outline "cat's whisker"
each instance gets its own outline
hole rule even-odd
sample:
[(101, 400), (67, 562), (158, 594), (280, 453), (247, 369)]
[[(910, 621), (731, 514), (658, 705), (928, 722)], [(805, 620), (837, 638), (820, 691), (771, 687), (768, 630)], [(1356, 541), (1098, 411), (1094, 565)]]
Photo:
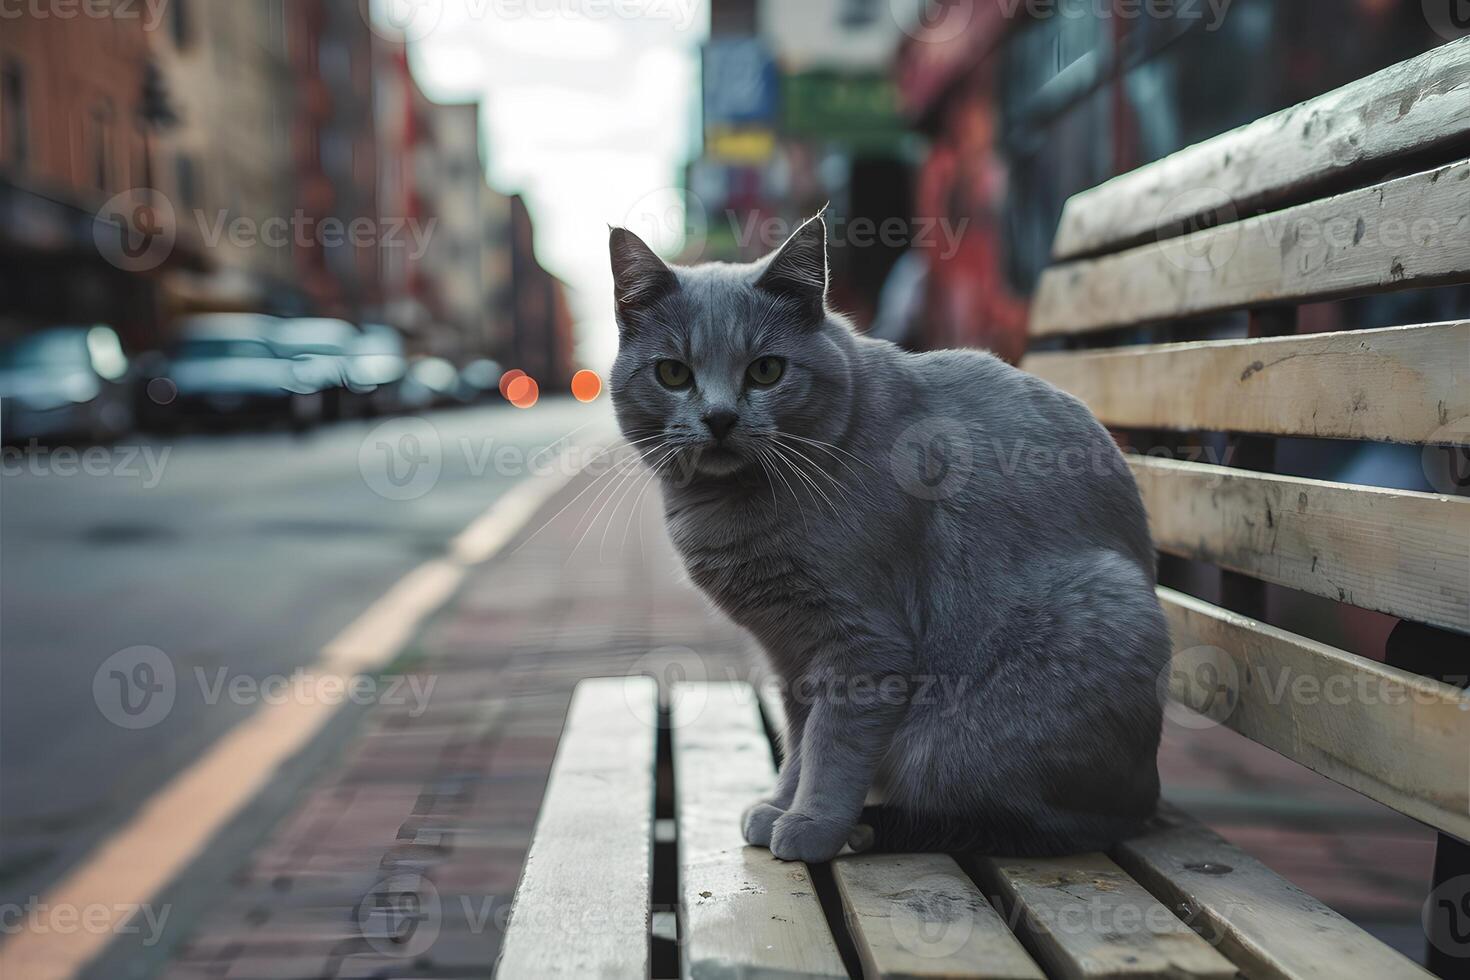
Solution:
[[(606, 471), (596, 477), (581, 491), (520, 543), (512, 554), (517, 553), (526, 546), (551, 524), (589, 492), (634, 459), (633, 456), (616, 463)], [(583, 470), (588, 467), (584, 465)]]
[[(775, 455), (771, 453), (772, 469), (778, 478), (785, 484), (793, 499), (808, 535), (810, 537), (810, 528), (799, 497), (789, 481), (782, 472)], [(761, 447), (760, 452), (769, 453), (771, 443), (765, 447)]]
[[(587, 508), (590, 512), (598, 500), (602, 501), (582, 532), (568, 556), (568, 563), (575, 555), (607, 508), (615, 499), (619, 499), (619, 493), (629, 481), (639, 475), (639, 464), (646, 464), (647, 458), (666, 446), (661, 446), (644, 453), (638, 454), (631, 465), (623, 467), (619, 479), (611, 484), (611, 491), (604, 500), (602, 491)], [(660, 461), (678, 450), (676, 447), (667, 451)], [(612, 513), (616, 514), (616, 505)]]
[(849, 488), (830, 473), (820, 464), (796, 447), (780, 443), (779, 434), (776, 438), (777, 443), (782, 445), (788, 451), (807, 463), (818, 473), (831, 482), (834, 488), (845, 495), (849, 493)]
[(814, 507), (821, 508), (817, 501), (818, 495), (833, 511), (834, 517), (841, 521), (840, 514), (835, 506), (815, 481), (803, 471), (796, 461), (786, 455), (778, 443), (773, 442), (769, 444), (771, 449), (788, 462), (794, 474), (809, 488), (808, 492), (810, 496), (814, 490), (816, 496), (812, 496)]
[(778, 431), (776, 434), (782, 437), (792, 439), (832, 454), (835, 458), (839, 456), (844, 456), (863, 466), (881, 474), (881, 470), (870, 462), (858, 456), (831, 443), (802, 436), (792, 433)]
[[(643, 475), (639, 473), (635, 469), (633, 477), (626, 488), (613, 506), (605, 526), (598, 550), (599, 560), (604, 560), (604, 553), (608, 533), (614, 523), (618, 510), (631, 493), (639, 487), (639, 477)], [(643, 482), (644, 489), (657, 474), (657, 470), (647, 465), (647, 480)], [(667, 449), (665, 456), (670, 456), (678, 451), (678, 446)], [(629, 523), (631, 523), (632, 512), (630, 510)], [(626, 530), (624, 538), (626, 541)]]

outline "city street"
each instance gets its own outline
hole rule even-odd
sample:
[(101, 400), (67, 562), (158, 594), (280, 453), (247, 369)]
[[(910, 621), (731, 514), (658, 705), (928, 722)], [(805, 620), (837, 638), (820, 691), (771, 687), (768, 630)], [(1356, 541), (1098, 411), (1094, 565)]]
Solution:
[[(577, 428), (579, 439), (604, 427), (608, 417), (603, 407), (549, 400), (526, 412), (505, 405), (440, 412), (421, 420), (344, 423), (298, 437), (283, 433), (192, 436), (170, 443), (145, 438), (77, 457), (7, 449), (0, 491), (0, 623), (5, 648), (0, 663), (0, 823), (0, 902), (21, 902), (46, 890), (175, 774), (258, 706), (250, 697), (232, 697), (231, 682), (280, 678), (314, 662), (323, 646), (409, 570), (444, 552), (448, 542), (528, 472), (529, 460)], [(136, 729), (109, 719), (93, 687), (113, 683), (102, 664), (115, 653), (140, 645), (162, 650), (176, 673), (175, 701), (164, 717)], [(388, 476), (388, 452), (418, 463)]]

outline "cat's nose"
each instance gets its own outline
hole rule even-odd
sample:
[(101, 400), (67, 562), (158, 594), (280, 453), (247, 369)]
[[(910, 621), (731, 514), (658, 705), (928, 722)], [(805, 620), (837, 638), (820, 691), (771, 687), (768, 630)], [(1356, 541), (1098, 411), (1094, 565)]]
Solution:
[(738, 413), (729, 409), (716, 409), (704, 414), (703, 420), (708, 429), (717, 441), (723, 441), (738, 421)]

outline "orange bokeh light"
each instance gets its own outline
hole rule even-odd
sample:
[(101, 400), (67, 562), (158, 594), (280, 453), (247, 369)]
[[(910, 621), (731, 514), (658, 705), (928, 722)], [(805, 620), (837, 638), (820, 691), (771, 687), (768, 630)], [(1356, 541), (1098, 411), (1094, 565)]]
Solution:
[(596, 372), (584, 369), (577, 372), (572, 378), (571, 387), (572, 393), (577, 400), (586, 403), (590, 403), (598, 398), (602, 389), (602, 381)]
[(510, 400), (509, 387), (511, 383), (520, 378), (526, 377), (525, 372), (519, 369), (513, 369), (504, 373), (501, 377), (498, 384), (500, 392), (505, 399)]
[(539, 387), (535, 380), (525, 374), (512, 380), (506, 387), (507, 397), (511, 404), (518, 408), (528, 409), (534, 406), (539, 399)]

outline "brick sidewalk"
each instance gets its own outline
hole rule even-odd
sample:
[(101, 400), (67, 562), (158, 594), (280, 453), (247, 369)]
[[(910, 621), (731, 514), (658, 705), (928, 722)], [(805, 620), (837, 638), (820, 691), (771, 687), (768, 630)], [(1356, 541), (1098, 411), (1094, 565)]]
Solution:
[[(659, 510), (651, 493), (635, 516), (627, 502), (582, 535), (596, 509), (593, 492), (516, 550), (473, 574), (460, 595), (436, 617), (400, 666), (436, 681), (427, 709), (415, 718), (412, 705), (372, 707), (335, 762), (323, 768), (291, 813), (247, 862), (163, 975), (172, 978), (485, 977), (493, 964), (573, 686), (583, 676), (620, 675), (671, 659), (690, 663), (689, 648), (712, 676), (747, 676), (753, 662), (751, 641), (717, 615), (685, 581), (662, 533)], [(1196, 731), (1169, 725), (1161, 762), (1169, 794), (1280, 872), (1415, 957), (1423, 943), (1416, 925), (1433, 855), (1433, 834), (1222, 729)], [(393, 938), (404, 918), (378, 905), (409, 888), (439, 902), (437, 926)], [(576, 481), (531, 524), (535, 528), (582, 489)]]

